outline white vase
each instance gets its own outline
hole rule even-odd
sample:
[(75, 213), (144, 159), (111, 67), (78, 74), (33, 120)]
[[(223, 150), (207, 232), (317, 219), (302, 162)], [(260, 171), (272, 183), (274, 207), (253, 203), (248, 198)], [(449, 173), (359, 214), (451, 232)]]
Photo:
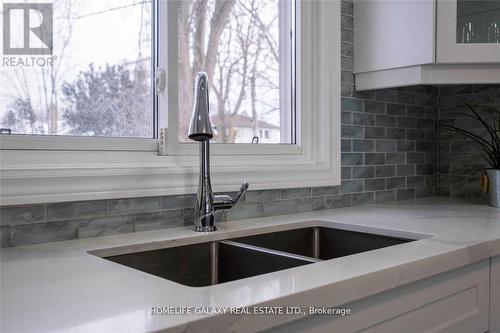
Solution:
[(487, 169), (487, 174), (489, 181), (489, 202), (490, 206), (495, 207), (500, 207), (500, 169)]

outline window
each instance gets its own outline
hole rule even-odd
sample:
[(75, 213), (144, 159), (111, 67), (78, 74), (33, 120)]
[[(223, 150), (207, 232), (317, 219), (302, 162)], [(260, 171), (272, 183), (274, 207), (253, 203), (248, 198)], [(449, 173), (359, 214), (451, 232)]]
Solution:
[[(38, 36), (31, 30), (23, 31), (23, 9), (13, 7), (8, 13), (10, 20), (10, 44), (20, 44), (28, 49), (11, 56), (3, 55), (3, 65), (0, 69), (2, 84), (0, 95), (0, 126), (9, 129), (14, 134), (29, 134), (134, 137), (152, 138), (155, 133), (151, 78), (152, 58), (152, 19), (153, 5), (151, 0), (91, 0), (83, 1), (65, 0), (55, 1), (46, 11), (29, 8), (31, 27), (49, 20), (49, 15), (53, 16), (53, 24), (48, 33), (52, 39), (51, 54), (45, 55), (40, 54), (30, 55), (29, 48), (36, 44), (47, 47), (42, 36)], [(23, 36), (29, 36), (29, 45), (23, 45)]]
[[(184, 97), (186, 104), (180, 101), (182, 89), (191, 94), (195, 73), (198, 69), (209, 71), (207, 65), (194, 66), (194, 51), (216, 50), (212, 76), (211, 109), (217, 144), (212, 145), (211, 171), (213, 191), (235, 191), (244, 179), (255, 189), (335, 185), (340, 183), (340, 1), (217, 0), (169, 1), (101, 0), (77, 1), (53, 1), (55, 30), (53, 48), (55, 54), (60, 47), (58, 33), (71, 31), (72, 36), (81, 36), (67, 43), (68, 52), (81, 52), (80, 61), (71, 64), (68, 70), (57, 72), (59, 81), (48, 80), (54, 73), (48, 67), (19, 69), (1, 67), (1, 114), (3, 120), (17, 95), (20, 100), (8, 126), (17, 133), (45, 135), (0, 135), (0, 200), (3, 205), (195, 193), (198, 181), (199, 163), (197, 143), (186, 143), (183, 117), (191, 115), (191, 99)], [(210, 24), (215, 13), (230, 2), (233, 7), (224, 11), (225, 23), (218, 26), (219, 49), (212, 49)], [(206, 11), (196, 11), (204, 16), (204, 33), (196, 34), (193, 28), (193, 7), (206, 3)], [(6, 74), (24, 82), (31, 69), (29, 89), (6, 87)], [(47, 54), (3, 56), (2, 63), (13, 61), (50, 58)], [(183, 30), (179, 21), (182, 7), (187, 4), (189, 29)], [(247, 40), (250, 46), (246, 58), (237, 45), (238, 37)], [(203, 39), (203, 50), (194, 49), (194, 37)], [(65, 18), (59, 7), (69, 6), (73, 15)], [(189, 56), (180, 58), (181, 47), (187, 47)], [(55, 63), (73, 60), (64, 56), (53, 59)], [(72, 28), (61, 23), (63, 19), (75, 21)], [(218, 96), (221, 78), (226, 95)], [(244, 70), (241, 59), (255, 65)], [(188, 34), (183, 46), (180, 30)], [(164, 77), (158, 74), (158, 68), (164, 68)], [(243, 91), (240, 104), (237, 108), (239, 92)], [(231, 81), (225, 75), (233, 69)], [(234, 63), (234, 68), (227, 67), (227, 62)], [(187, 67), (189, 74), (179, 73)], [(84, 20), (94, 20), (86, 26)], [(36, 47), (44, 46), (41, 39)]]
[[(238, 0), (236, 1), (183, 1), (179, 3), (178, 12), (178, 102), (178, 139), (182, 142), (189, 142), (187, 134), (191, 113), (193, 97), (193, 79), (198, 70), (207, 72), (211, 86), (210, 97), (212, 123), (218, 130), (212, 142), (231, 143), (251, 143), (261, 126), (277, 128), (277, 135), (266, 143), (295, 143), (294, 128), (295, 111), (292, 106), (293, 87), (291, 79), (294, 68), (293, 60), (295, 36), (294, 1), (262, 0)], [(235, 135), (239, 129), (241, 135)]]

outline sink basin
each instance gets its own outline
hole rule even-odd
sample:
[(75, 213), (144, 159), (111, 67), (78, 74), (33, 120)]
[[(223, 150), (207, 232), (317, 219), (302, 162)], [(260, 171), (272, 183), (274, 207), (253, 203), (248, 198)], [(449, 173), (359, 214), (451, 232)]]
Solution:
[(368, 251), (413, 241), (415, 239), (399, 238), (369, 233), (343, 230), (325, 227), (307, 227), (295, 229), (254, 235), (227, 240), (215, 241), (148, 251), (103, 257), (117, 263), (185, 285), (195, 287), (202, 287), (310, 264), (321, 261)]
[(315, 259), (245, 244), (241, 244), (229, 241), (203, 243), (129, 254), (106, 257), (108, 260), (182, 284), (195, 287), (207, 286), (281, 270), (317, 262)]
[(305, 256), (326, 260), (359, 253), (413, 241), (414, 239), (399, 238), (382, 235), (338, 229), (323, 227), (308, 227), (245, 237), (234, 239), (234, 241)]

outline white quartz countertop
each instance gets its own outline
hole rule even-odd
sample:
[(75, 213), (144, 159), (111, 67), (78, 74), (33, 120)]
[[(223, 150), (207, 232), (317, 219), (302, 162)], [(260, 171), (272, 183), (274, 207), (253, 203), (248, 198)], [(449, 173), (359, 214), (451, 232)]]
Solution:
[[(186, 227), (26, 246), (1, 250), (1, 332), (114, 332), (255, 331), (280, 322), (291, 320), (291, 316), (257, 316), (225, 314), (171, 315), (151, 315), (151, 307), (242, 307), (258, 305), (269, 306), (326, 306), (341, 305), (389, 289), (500, 254), (500, 210), (470, 199), (454, 199), (433, 197), (413, 200), (220, 223), (218, 232), (204, 234), (196, 233)], [(417, 241), (258, 276), (207, 287), (188, 287), (103, 259), (87, 252), (99, 250), (100, 255), (127, 253), (254, 234), (260, 231), (280, 231), (302, 223), (306, 225), (322, 225), (351, 230), (373, 232), (387, 235), (417, 238)]]

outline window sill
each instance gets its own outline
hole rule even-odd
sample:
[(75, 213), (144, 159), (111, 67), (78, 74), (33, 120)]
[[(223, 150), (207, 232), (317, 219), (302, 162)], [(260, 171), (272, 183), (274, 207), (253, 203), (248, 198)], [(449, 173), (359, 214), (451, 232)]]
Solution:
[[(160, 156), (147, 152), (111, 152), (83, 151), (79, 152), (55, 151), (48, 153), (44, 151), (13, 151), (2, 151), (2, 160), (0, 172), (1, 197), (0, 205), (9, 205), (118, 198), (167, 195), (195, 193), (198, 183), (198, 156)], [(337, 163), (332, 160), (325, 161), (311, 160), (302, 155), (244, 155), (236, 157), (219, 155), (212, 158), (212, 184), (214, 191), (236, 191), (241, 182), (249, 181), (252, 190), (263, 189), (335, 185), (340, 184), (340, 167), (336, 167)], [(23, 156), (23, 164), (15, 163), (20, 160), (19, 155)]]

